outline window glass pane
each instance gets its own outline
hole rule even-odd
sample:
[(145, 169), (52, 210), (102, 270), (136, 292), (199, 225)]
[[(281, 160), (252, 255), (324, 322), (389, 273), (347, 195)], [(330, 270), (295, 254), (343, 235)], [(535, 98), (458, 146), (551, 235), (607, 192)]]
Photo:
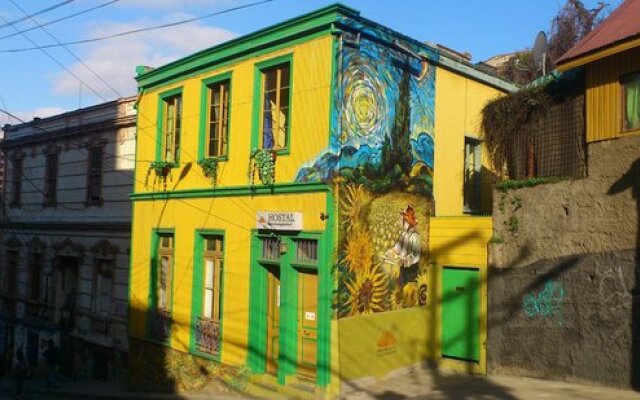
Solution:
[(290, 71), (289, 64), (286, 64), (280, 67), (281, 73), (281, 86), (284, 87), (289, 87), (290, 85), (290, 81), (289, 83), (290, 77)]
[(267, 91), (275, 90), (277, 85), (277, 69), (273, 68), (275, 69), (266, 70), (264, 73), (264, 90)]
[(210, 259), (206, 259), (208, 260), (205, 260), (205, 275), (204, 280), (205, 284), (205, 288), (213, 288), (214, 280), (214, 261)]
[(271, 260), (276, 261), (280, 259), (280, 240), (277, 238), (262, 238), (262, 258), (265, 260)]
[(203, 317), (206, 318), (211, 319), (213, 316), (213, 290), (209, 289), (206, 289), (204, 298)]
[(640, 129), (640, 74), (636, 74), (629, 77), (625, 80), (623, 98), (624, 107), (623, 111), (624, 119), (624, 130), (631, 130)]
[(315, 240), (297, 240), (296, 243), (296, 261), (306, 263), (316, 263), (318, 260), (318, 252), (317, 250), (318, 246), (318, 242)]

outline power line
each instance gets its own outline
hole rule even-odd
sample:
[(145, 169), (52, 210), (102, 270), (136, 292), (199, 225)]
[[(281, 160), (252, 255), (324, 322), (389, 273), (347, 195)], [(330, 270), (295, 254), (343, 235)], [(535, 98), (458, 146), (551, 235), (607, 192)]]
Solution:
[[(74, 77), (81, 83), (88, 87), (95, 95), (101, 99), (106, 102), (107, 100), (94, 89), (89, 85), (85, 82), (72, 71), (65, 66), (43, 48), (40, 48), (33, 40), (23, 33), (22, 36), (24, 37), (31, 43), (38, 48), (43, 52), (52, 60), (58, 65), (62, 68), (66, 70), (68, 73)], [(6, 22), (9, 22), (1, 14), (0, 18)], [(12, 25), (12, 28), (19, 31), (16, 27)]]
[(124, 97), (120, 93), (101, 76), (65, 45), (61, 43), (58, 39), (39, 23), (36, 19), (32, 17), (13, 0), (9, 0), (12, 4), (22, 12), (29, 18), (50, 37), (55, 40), (58, 44), (62, 45), (65, 50), (88, 70), (96, 77), (107, 87), (115, 93), (119, 97)]
[[(111, 0), (94, 7), (81, 11), (71, 14), (67, 16), (56, 19), (40, 24), (40, 27), (51, 25), (74, 17), (96, 10), (120, 1), (121, 0)], [(16, 33), (0, 36), (0, 40), (12, 37), (28, 32), (38, 29), (38, 27), (32, 27), (16, 32)]]
[(12, 26), (29, 18), (35, 16), (40, 15), (47, 12), (55, 9), (65, 5), (74, 1), (75, 0), (67, 0), (36, 12), (32, 14), (15, 20), (10, 22), (10, 21), (5, 20), (5, 24), (0, 25), (0, 29), (8, 26)]
[(53, 48), (68, 45), (85, 44), (105, 40), (126, 36), (139, 33), (157, 30), (181, 25), (204, 19), (255, 6), (274, 1), (272, 0), (262, 0), (256, 2), (230, 8), (220, 11), (201, 16), (170, 23), (149, 27), (137, 29), (99, 37), (74, 41), (66, 42), (58, 44), (50, 44), (38, 46), (28, 48), (8, 49), (0, 50), (0, 53), (14, 53), (23, 52), (41, 49)]

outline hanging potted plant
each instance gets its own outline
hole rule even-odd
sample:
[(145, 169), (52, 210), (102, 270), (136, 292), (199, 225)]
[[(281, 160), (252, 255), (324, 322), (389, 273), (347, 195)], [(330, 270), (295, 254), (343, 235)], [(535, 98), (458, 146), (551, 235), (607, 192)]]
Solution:
[(275, 182), (275, 171), (276, 151), (269, 149), (260, 149), (254, 148), (251, 153), (250, 157), (249, 178), (249, 184), (252, 188), (254, 185), (255, 174), (257, 170), (260, 181), (265, 185), (273, 185)]
[(168, 161), (161, 160), (157, 160), (150, 163), (145, 180), (145, 186), (149, 185), (148, 184), (149, 177), (152, 171), (156, 172), (154, 182), (158, 179), (162, 180), (163, 186), (163, 190), (166, 190), (167, 180), (172, 178), (171, 172), (173, 168), (177, 167), (177, 163)]
[(201, 168), (205, 176), (210, 179), (212, 186), (215, 187), (217, 186), (217, 172), (219, 159), (214, 157), (210, 157), (208, 158), (204, 158), (197, 161), (197, 163)]

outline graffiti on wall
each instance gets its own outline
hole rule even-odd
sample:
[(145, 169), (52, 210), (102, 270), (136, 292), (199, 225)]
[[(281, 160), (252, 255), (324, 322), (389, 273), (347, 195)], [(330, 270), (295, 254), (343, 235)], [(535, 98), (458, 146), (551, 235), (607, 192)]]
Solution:
[(563, 319), (562, 308), (565, 295), (564, 287), (562, 283), (551, 280), (546, 283), (544, 289), (540, 291), (537, 295), (534, 293), (530, 293), (523, 298), (522, 305), (524, 313), (528, 318), (533, 319), (540, 318), (544, 319), (551, 318), (561, 327), (564, 323)]

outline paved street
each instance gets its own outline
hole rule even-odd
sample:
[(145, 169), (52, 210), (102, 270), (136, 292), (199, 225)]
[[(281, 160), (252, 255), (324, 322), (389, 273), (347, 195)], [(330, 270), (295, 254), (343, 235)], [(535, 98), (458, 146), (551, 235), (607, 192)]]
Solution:
[[(349, 387), (350, 392), (341, 398), (345, 400), (388, 399), (392, 400), (415, 399), (452, 400), (529, 399), (569, 399), (592, 400), (640, 400), (640, 393), (604, 387), (508, 376), (493, 376), (489, 378), (475, 377), (447, 372), (438, 372), (433, 370), (417, 368), (408, 372), (376, 382), (365, 382)], [(29, 381), (25, 400), (81, 399), (163, 399), (170, 400), (233, 399), (237, 399), (242, 397), (220, 393), (199, 393), (165, 394), (128, 392), (123, 384), (95, 382), (85, 382), (67, 383), (54, 392), (48, 393), (45, 389), (42, 381)], [(5, 379), (0, 386), (0, 400), (12, 399), (12, 382)], [(274, 393), (270, 398), (282, 398), (282, 395)], [(303, 399), (293, 395), (290, 399)]]

